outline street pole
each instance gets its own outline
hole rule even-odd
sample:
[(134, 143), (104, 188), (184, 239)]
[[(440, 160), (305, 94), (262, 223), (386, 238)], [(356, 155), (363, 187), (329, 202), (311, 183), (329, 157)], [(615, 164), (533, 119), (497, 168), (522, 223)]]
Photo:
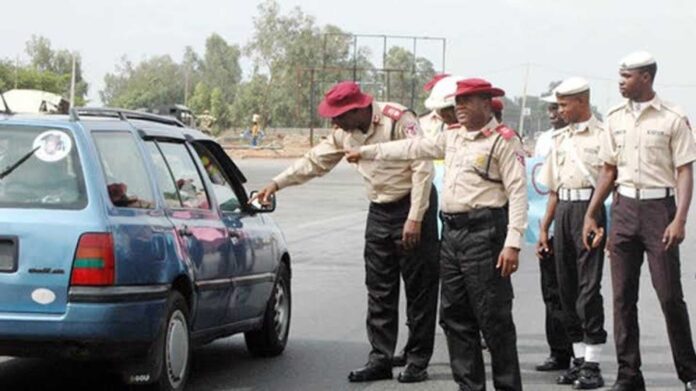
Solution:
[(19, 65), (19, 55), (16, 56), (15, 71), (15, 76), (14, 89), (17, 89), (18, 87), (18, 83)]
[(528, 63), (526, 67), (525, 80), (524, 78), (523, 93), (520, 114), (520, 121), (518, 129), (520, 137), (524, 137), (524, 121), (526, 106), (527, 91), (529, 75), (530, 71), (530, 64)]
[(70, 108), (74, 108), (75, 96), (76, 72), (76, 57), (74, 51), (72, 54), (72, 70), (71, 81), (70, 96), (70, 100), (69, 102)]

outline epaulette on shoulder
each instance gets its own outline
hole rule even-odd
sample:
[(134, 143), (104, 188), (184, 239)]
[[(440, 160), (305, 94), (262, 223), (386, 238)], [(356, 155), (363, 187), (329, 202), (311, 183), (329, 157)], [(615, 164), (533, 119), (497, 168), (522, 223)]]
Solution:
[(662, 101), (661, 104), (665, 109), (676, 114), (677, 115), (681, 118), (686, 116), (686, 114), (684, 110), (679, 106), (668, 101)]
[(612, 107), (607, 111), (607, 116), (608, 116), (620, 110), (625, 108), (628, 103), (626, 102), (619, 104)]
[(501, 135), (503, 139), (508, 140), (512, 139), (516, 137), (519, 137), (516, 131), (503, 124), (502, 124), (495, 128), (495, 131)]
[(382, 114), (391, 119), (394, 121), (398, 121), (403, 115), (405, 111), (405, 110), (400, 109), (391, 105), (385, 105), (382, 110)]

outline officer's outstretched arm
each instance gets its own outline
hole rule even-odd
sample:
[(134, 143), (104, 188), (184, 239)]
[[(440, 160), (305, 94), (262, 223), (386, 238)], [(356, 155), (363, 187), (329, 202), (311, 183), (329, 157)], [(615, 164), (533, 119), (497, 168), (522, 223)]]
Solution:
[(359, 151), (361, 159), (374, 160), (402, 161), (415, 160), (425, 160), (442, 159), (445, 155), (446, 138), (444, 133), (440, 133), (434, 138), (430, 138), (423, 136), (384, 143), (362, 146)]

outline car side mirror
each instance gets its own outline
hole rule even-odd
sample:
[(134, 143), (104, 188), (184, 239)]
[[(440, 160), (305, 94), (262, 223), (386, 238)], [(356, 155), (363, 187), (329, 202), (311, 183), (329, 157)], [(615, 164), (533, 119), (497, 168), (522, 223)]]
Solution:
[[(254, 199), (249, 205), (251, 210), (256, 213), (270, 213), (276, 210), (276, 198), (274, 193), (268, 197), (268, 203), (263, 203), (258, 199)], [(259, 191), (252, 191), (250, 194), (249, 199), (253, 199)]]

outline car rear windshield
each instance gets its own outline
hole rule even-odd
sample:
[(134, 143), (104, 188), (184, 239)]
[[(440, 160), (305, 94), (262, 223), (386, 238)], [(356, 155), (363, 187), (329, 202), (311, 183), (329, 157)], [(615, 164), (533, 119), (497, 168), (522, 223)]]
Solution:
[(0, 207), (7, 208), (75, 209), (82, 209), (87, 205), (87, 199), (81, 165), (74, 139), (70, 131), (66, 129), (9, 125), (0, 125)]

